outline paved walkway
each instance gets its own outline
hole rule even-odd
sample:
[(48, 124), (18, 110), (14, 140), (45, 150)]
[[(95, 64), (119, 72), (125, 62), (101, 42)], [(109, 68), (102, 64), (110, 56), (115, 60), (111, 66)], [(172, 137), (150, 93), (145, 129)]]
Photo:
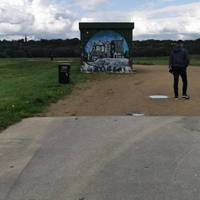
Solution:
[(66, 118), (35, 118), (23, 120), (22, 122), (11, 127), (0, 134), (0, 200), (117, 200), (200, 200), (200, 118), (172, 117), (85, 117), (78, 118), (68, 117)]

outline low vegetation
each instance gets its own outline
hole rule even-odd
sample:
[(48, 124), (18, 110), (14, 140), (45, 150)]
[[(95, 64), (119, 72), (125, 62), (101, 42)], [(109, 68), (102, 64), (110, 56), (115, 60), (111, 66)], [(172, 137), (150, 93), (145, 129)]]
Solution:
[[(27, 41), (24, 39), (21, 40), (7, 41), (6, 40), (0, 41), (0, 58), (10, 58), (27, 57), (31, 58), (42, 57), (48, 57), (52, 56), (57, 57), (79, 57), (81, 49), (81, 41), (77, 38), (70, 39), (62, 40), (63, 39), (45, 40), (44, 39), (37, 41), (31, 40)], [(143, 56), (152, 57), (159, 56), (159, 57), (163, 56), (167, 56), (174, 45), (174, 41), (170, 40), (147, 40), (143, 41), (133, 41), (133, 49), (135, 57), (145, 57)], [(190, 55), (200, 54), (200, 39), (195, 40), (189, 40), (185, 41), (185, 46), (189, 51)]]
[[(134, 64), (145, 65), (168, 65), (169, 59), (169, 57), (167, 56), (163, 57), (136, 57), (134, 60)], [(200, 55), (191, 55), (190, 58), (190, 65), (195, 66), (200, 66)]]
[(81, 74), (79, 69), (80, 65), (79, 59), (68, 59), (67, 61), (71, 63), (72, 67), (72, 83), (68, 85), (62, 85), (58, 83), (58, 61), (51, 62), (46, 59), (4, 59), (0, 59), (0, 129), (3, 129), (12, 124), (24, 118), (33, 116), (34, 114), (42, 112), (50, 102), (54, 102), (59, 99), (71, 93), (73, 87), (77, 84), (84, 81), (89, 80), (93, 77), (87, 74)]

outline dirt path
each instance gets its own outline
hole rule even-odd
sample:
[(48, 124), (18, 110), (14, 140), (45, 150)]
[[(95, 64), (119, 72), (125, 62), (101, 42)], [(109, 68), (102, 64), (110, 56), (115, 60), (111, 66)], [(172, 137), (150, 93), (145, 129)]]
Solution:
[(94, 116), (103, 115), (125, 115), (128, 113), (143, 113), (146, 115), (174, 115), (195, 116), (200, 115), (200, 67), (190, 67), (188, 72), (189, 82), (189, 92), (191, 96), (191, 100), (180, 100), (176, 101), (172, 98), (168, 100), (160, 101), (154, 101), (149, 99), (149, 95), (167, 95), (173, 98), (172, 81), (172, 76), (167, 71), (167, 67), (163, 66), (136, 66), (137, 72), (136, 74), (126, 75), (118, 75), (92, 82), (88, 87), (77, 87), (74, 91), (71, 96), (67, 97), (55, 104), (51, 104), (45, 116), (86, 116), (90, 115)]

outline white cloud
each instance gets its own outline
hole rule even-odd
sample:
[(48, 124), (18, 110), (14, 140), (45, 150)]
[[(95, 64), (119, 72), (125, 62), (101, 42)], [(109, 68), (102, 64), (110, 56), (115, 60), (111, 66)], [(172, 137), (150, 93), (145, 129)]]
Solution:
[(193, 3), (189, 4), (180, 6), (172, 6), (161, 9), (153, 10), (138, 13), (133, 11), (132, 16), (132, 20), (136, 22), (136, 26), (135, 33), (136, 36), (140, 37), (143, 35), (149, 35), (149, 37), (154, 37), (154, 35), (157, 39), (158, 37), (163, 38), (167, 37), (167, 39), (190, 39), (194, 37), (195, 34), (198, 37), (200, 37), (200, 15), (199, 11), (200, 3)]
[(75, 0), (76, 3), (84, 9), (87, 10), (92, 10), (96, 8), (96, 7), (100, 5), (108, 2), (108, 0), (86, 0), (88, 1), (84, 0)]
[[(135, 22), (134, 39), (179, 39), (177, 38), (186, 39), (194, 39), (200, 37), (200, 11), (199, 13), (200, 3), (192, 3), (184, 5), (170, 6), (160, 9), (155, 9), (151, 8), (149, 9), (130, 12), (110, 11), (98, 11), (93, 12), (80, 10), (75, 7), (65, 3), (56, 3), (52, 0), (0, 0), (0, 39), (4, 38), (13, 39), (21, 38), (26, 34), (35, 39), (46, 38), (64, 38), (79, 37), (79, 27), (78, 29), (79, 22), (96, 22), (117, 21), (121, 22), (126, 21), (131, 22)], [(94, 8), (103, 3), (109, 2), (109, 0), (92, 0), (88, 1), (82, 0), (73, 0), (80, 5), (83, 9)], [(169, 0), (161, 0), (165, 2)]]
[(95, 21), (99, 21), (103, 22), (108, 21), (120, 21), (135, 22), (134, 39), (152, 39), (150, 38), (158, 39), (189, 39), (200, 38), (200, 14), (199, 10), (200, 6), (200, 3), (192, 3), (187, 5), (177, 6), (171, 6), (164, 8), (160, 9), (156, 9), (142, 10), (130, 12), (98, 12), (92, 13), (87, 17)]
[(11, 34), (14, 37), (19, 35), (24, 36), (25, 34), (32, 35), (36, 38), (42, 38), (65, 37), (69, 37), (73, 34), (72, 27), (73, 23), (75, 19), (75, 16), (66, 5), (56, 4), (51, 2), (47, 0), (46, 1), (42, 0), (14, 0), (16, 1), (0, 0), (0, 38), (5, 38), (7, 34), (10, 38)]

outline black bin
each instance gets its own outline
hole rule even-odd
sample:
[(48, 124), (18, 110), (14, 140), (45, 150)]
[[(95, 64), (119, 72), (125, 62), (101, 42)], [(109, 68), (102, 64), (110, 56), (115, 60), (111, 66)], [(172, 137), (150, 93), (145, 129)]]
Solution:
[(60, 64), (58, 67), (59, 79), (59, 83), (62, 84), (68, 84), (70, 81), (70, 70), (71, 66), (68, 64)]

